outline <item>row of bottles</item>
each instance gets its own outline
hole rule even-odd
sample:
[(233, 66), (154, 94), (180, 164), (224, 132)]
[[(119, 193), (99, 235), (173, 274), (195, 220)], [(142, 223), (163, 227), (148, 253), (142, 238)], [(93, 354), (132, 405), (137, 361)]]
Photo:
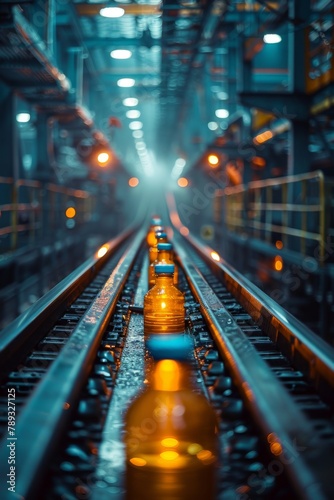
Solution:
[[(166, 334), (183, 333), (185, 329), (185, 320), (184, 297), (177, 287), (178, 281), (178, 270), (175, 262), (172, 244), (168, 240), (167, 235), (162, 225), (161, 219), (153, 217), (147, 238), (147, 242), (149, 247), (148, 286), (149, 290), (144, 299), (144, 332), (146, 339), (149, 335), (158, 334)], [(156, 236), (154, 241), (153, 234)]]
[(152, 222), (147, 239), (149, 248), (156, 247), (157, 253), (152, 265), (153, 274), (148, 274), (149, 288), (144, 300), (144, 333), (146, 345), (150, 357), (147, 363), (146, 372), (149, 382), (145, 389), (130, 405), (125, 417), (126, 475), (126, 500), (214, 500), (216, 496), (215, 480), (218, 456), (218, 445), (216, 416), (206, 398), (195, 391), (193, 382), (192, 359), (191, 355), (193, 344), (189, 336), (185, 334), (185, 311), (183, 295), (176, 286), (174, 257), (160, 218), (156, 217)]

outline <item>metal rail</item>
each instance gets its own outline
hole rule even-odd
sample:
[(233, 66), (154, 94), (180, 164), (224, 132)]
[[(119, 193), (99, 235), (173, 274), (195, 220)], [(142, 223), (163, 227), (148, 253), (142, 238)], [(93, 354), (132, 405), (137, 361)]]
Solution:
[[(262, 359), (202, 275), (190, 260), (185, 250), (177, 243), (176, 249), (188, 278), (189, 285), (195, 296), (201, 305), (201, 311), (225, 361), (231, 370), (234, 381), (239, 389), (250, 412), (266, 437), (271, 448), (277, 450), (277, 459), (281, 461), (293, 484), (300, 497), (311, 500), (329, 498), (334, 492), (332, 481), (327, 475), (327, 471), (323, 467), (323, 457), (328, 455), (328, 449), (315, 435), (313, 427), (300, 410), (274, 375), (269, 367)], [(302, 450), (294, 460), (287, 459), (292, 449)]]
[[(334, 494), (334, 488), (328, 459), (333, 451), (327, 443), (317, 437), (312, 424), (301, 411), (266, 363), (262, 359), (219, 299), (197, 267), (193, 263), (187, 251), (177, 242), (176, 249), (193, 293), (201, 305), (201, 311), (226, 363), (230, 367), (234, 381), (238, 387), (249, 410), (261, 429), (269, 444), (270, 450), (275, 445), (277, 458), (282, 464), (300, 498), (309, 500), (331, 498)], [(186, 233), (178, 216), (174, 200), (170, 197), (168, 201), (172, 222), (189, 244), (208, 265), (255, 321), (286, 353), (297, 367), (301, 365), (307, 378), (313, 382), (319, 392), (329, 404), (333, 404), (334, 396), (334, 350), (301, 323), (228, 265), (219, 254)], [(296, 444), (301, 446), (298, 456), (288, 464), (286, 457)]]
[(105, 244), (97, 251), (95, 255), (87, 260), (74, 271), (38, 300), (26, 311), (17, 318), (9, 325), (2, 330), (0, 338), (0, 361), (2, 370), (20, 360), (40, 339), (69, 304), (73, 302), (76, 298), (99, 271), (110, 257), (120, 246), (128, 238), (133, 234), (135, 228), (131, 228), (126, 230), (117, 237), (111, 240)]
[[(222, 278), (227, 288), (261, 328), (280, 348), (283, 352), (297, 368), (307, 369), (306, 377), (311, 381), (328, 404), (333, 405), (334, 397), (334, 350), (322, 339), (309, 329), (256, 286), (230, 266), (219, 254), (209, 247), (203, 245), (194, 237), (188, 235), (187, 240), (200, 256), (208, 263), (212, 270)], [(329, 391), (332, 396), (327, 396)]]
[[(100, 293), (94, 301), (73, 332), (68, 342), (64, 347), (39, 385), (18, 419), (15, 435), (21, 449), (16, 458), (16, 493), (24, 498), (37, 498), (34, 495), (43, 470), (61, 434), (65, 424), (71, 413), (76, 406), (78, 395), (90, 372), (100, 341), (116, 305), (117, 300), (121, 292), (143, 239), (143, 232), (139, 232), (126, 251)], [(8, 451), (6, 440), (0, 447), (0, 459), (2, 464), (7, 463)], [(12, 493), (8, 491), (2, 493), (2, 499), (12, 498)], [(2, 484), (6, 484), (5, 470), (3, 469)]]

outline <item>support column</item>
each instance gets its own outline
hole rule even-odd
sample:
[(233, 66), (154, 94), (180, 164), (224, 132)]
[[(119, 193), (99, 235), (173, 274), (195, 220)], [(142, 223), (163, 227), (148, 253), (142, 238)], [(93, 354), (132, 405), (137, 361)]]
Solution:
[(71, 82), (70, 97), (70, 104), (82, 105), (83, 85), (83, 47), (72, 47), (68, 49), (67, 54), (68, 61), (67, 68), (67, 75)]
[[(310, 0), (289, 0), (289, 17), (294, 20), (293, 27), (289, 35), (289, 56), (288, 60), (289, 74), (290, 79), (289, 84), (289, 90), (294, 95), (305, 95), (306, 75), (306, 67), (305, 44), (307, 33), (307, 28), (300, 29), (299, 25), (307, 25), (310, 15)], [(288, 156), (288, 175), (295, 175), (310, 172), (310, 154), (308, 149), (309, 141), (309, 118), (302, 118), (297, 115), (291, 117), (290, 135), (289, 136), (290, 144)], [(288, 202), (291, 204), (297, 204), (301, 202), (301, 189), (295, 185), (290, 185), (288, 193)], [(298, 212), (290, 212), (289, 216), (289, 225), (294, 227), (301, 228), (301, 214)], [(289, 248), (298, 252), (300, 251), (300, 245), (297, 237), (289, 237), (288, 242)]]
[[(290, 81), (289, 82), (289, 90), (294, 94), (305, 94), (306, 76), (305, 41), (307, 34), (307, 28), (301, 29), (297, 26), (301, 23), (306, 25), (310, 15), (310, 0), (290, 0), (289, 5), (289, 18), (296, 20), (289, 35), (289, 52), (288, 61)], [(296, 175), (300, 173), (305, 173), (310, 171), (310, 154), (308, 150), (309, 138), (309, 121), (305, 119), (300, 120), (297, 115), (291, 118), (290, 141), (290, 147), (288, 161), (288, 175)]]

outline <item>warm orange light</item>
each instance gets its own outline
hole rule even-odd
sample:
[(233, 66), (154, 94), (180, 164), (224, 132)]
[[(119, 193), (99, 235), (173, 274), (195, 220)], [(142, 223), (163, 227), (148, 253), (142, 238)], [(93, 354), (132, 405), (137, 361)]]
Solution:
[(253, 142), (256, 144), (261, 144), (265, 142), (273, 137), (273, 133), (269, 130), (268, 130), (264, 132), (260, 134), (259, 134), (254, 138)]
[(70, 404), (66, 402), (65, 402), (63, 407), (66, 411), (67, 410), (70, 408)]
[(212, 252), (210, 254), (212, 259), (218, 262), (220, 261), (220, 257), (218, 253), (214, 251), (210, 251)]
[(109, 245), (104, 245), (101, 247), (100, 248), (97, 253), (97, 257), (100, 258), (104, 256), (107, 252), (109, 248)]
[(189, 234), (189, 230), (186, 226), (182, 226), (180, 229), (180, 233), (185, 236), (187, 236)]
[(281, 454), (283, 450), (282, 445), (281, 445), (277, 436), (275, 433), (271, 433), (267, 436), (267, 440), (270, 444), (270, 449), (273, 454), (277, 456)]
[(214, 460), (215, 462), (215, 457), (210, 450), (202, 450), (196, 454), (197, 458), (203, 462), (207, 464), (212, 463)]
[(283, 247), (283, 242), (279, 240), (277, 240), (275, 244), (276, 248), (278, 249), (282, 249)]
[(282, 452), (283, 451), (282, 448), (281, 444), (279, 442), (275, 442), (270, 445), (270, 451), (276, 456), (280, 455)]
[(161, 442), (162, 446), (166, 447), (170, 447), (172, 448), (178, 446), (179, 442), (177, 439), (169, 437), (170, 438), (164, 438)]
[(146, 460), (139, 457), (134, 457), (130, 459), (130, 463), (136, 466), (137, 466), (141, 467), (146, 465)]
[(108, 153), (106, 152), (101, 152), (100, 154), (99, 152), (97, 159), (100, 165), (103, 166), (107, 163), (110, 157)]
[(74, 207), (68, 207), (66, 210), (65, 214), (67, 218), (74, 218), (76, 214), (76, 211)]
[(155, 384), (159, 387), (159, 390), (174, 391), (178, 390), (179, 388), (181, 374), (179, 365), (176, 361), (165, 359), (167, 360), (162, 360), (157, 363), (156, 368), (154, 375)]
[(210, 166), (214, 168), (218, 166), (219, 164), (219, 157), (215, 154), (210, 154), (208, 157), (208, 162), (210, 165)]
[(276, 271), (281, 271), (283, 268), (283, 262), (281, 257), (280, 256), (276, 256), (275, 259), (274, 263), (274, 267)]
[(183, 177), (182, 177), (180, 178), (179, 178), (177, 182), (179, 186), (180, 187), (185, 188), (183, 187), (187, 187), (189, 183), (187, 178)]
[(136, 187), (139, 183), (139, 182), (138, 178), (134, 177), (133, 177), (129, 179), (128, 183), (130, 187)]
[(265, 167), (266, 163), (265, 159), (261, 157), (257, 156), (256, 156), (252, 158), (252, 162), (256, 167), (261, 168)]
[(174, 451), (165, 451), (161, 453), (160, 452), (160, 457), (165, 460), (167, 461), (171, 461), (174, 460), (179, 457), (179, 453), (178, 453)]

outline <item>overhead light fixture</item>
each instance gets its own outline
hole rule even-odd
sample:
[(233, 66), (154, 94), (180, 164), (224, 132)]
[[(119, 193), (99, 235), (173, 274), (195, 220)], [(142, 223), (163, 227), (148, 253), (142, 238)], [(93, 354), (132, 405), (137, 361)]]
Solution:
[(213, 168), (214, 168), (218, 167), (220, 162), (219, 157), (215, 154), (209, 154), (207, 158), (209, 165)]
[(16, 119), (17, 122), (20, 123), (27, 123), (29, 122), (31, 117), (29, 113), (25, 112), (17, 114)]
[(138, 103), (139, 102), (137, 98), (136, 98), (128, 97), (130, 98), (126, 98), (122, 101), (124, 106), (131, 107), (136, 106)]
[(138, 186), (139, 182), (139, 179), (135, 177), (131, 177), (133, 178), (130, 178), (128, 182), (129, 186), (133, 188), (137, 186)]
[(282, 39), (280, 35), (276, 34), (265, 34), (263, 38), (263, 41), (268, 44), (273, 44), (280, 43)]
[(273, 133), (271, 130), (267, 130), (257, 135), (253, 140), (254, 144), (258, 145), (263, 143), (269, 140), (273, 137)]
[(76, 213), (76, 211), (74, 207), (71, 206), (67, 208), (65, 212), (66, 217), (70, 219), (75, 217)]
[(219, 127), (217, 123), (212, 121), (208, 123), (208, 127), (210, 131), (211, 130), (213, 131), (218, 129)]
[(144, 135), (143, 131), (141, 130), (136, 130), (132, 132), (132, 136), (137, 139), (139, 139), (143, 137)]
[(189, 182), (187, 178), (183, 177), (179, 178), (177, 182), (179, 186), (180, 187), (184, 188), (188, 186)]
[(115, 49), (117, 50), (113, 50), (110, 52), (110, 56), (115, 59), (128, 59), (132, 56), (132, 52), (130, 50), (124, 49)]
[(126, 11), (122, 8), (118, 7), (105, 7), (100, 10), (100, 14), (102, 17), (111, 18), (118, 18), (123, 16), (125, 12)]
[(221, 91), (216, 94), (218, 99), (222, 100), (226, 100), (228, 99), (228, 95), (227, 92)]
[(106, 152), (102, 152), (98, 154), (97, 159), (98, 162), (101, 167), (105, 166), (107, 162), (108, 162), (110, 157), (108, 153)]
[(216, 117), (219, 118), (226, 118), (230, 115), (229, 114), (228, 110), (224, 109), (217, 109), (215, 112)]
[(135, 80), (131, 78), (122, 78), (117, 81), (117, 85), (120, 87), (133, 87), (135, 84)]
[(132, 130), (138, 130), (142, 128), (143, 126), (142, 122), (138, 121), (134, 121), (129, 123), (129, 128)]
[(135, 119), (139, 118), (141, 114), (140, 111), (136, 110), (130, 110), (126, 112), (126, 117), (131, 119)]

